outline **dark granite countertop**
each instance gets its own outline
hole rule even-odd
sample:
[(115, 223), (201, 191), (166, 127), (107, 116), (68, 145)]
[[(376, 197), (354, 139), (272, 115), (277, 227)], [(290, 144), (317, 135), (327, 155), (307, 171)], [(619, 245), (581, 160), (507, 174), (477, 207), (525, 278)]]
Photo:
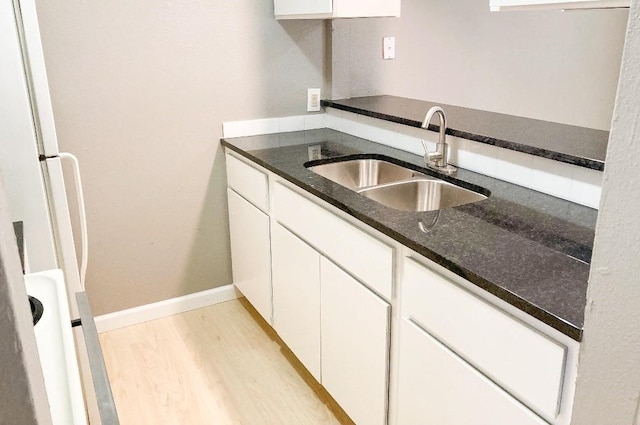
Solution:
[[(347, 156), (384, 158), (409, 163), (410, 167), (427, 174), (436, 175), (433, 171), (424, 169), (422, 157), (328, 129), (316, 130), (229, 139), (222, 140), (224, 146), (251, 160), (410, 248), (576, 340), (581, 339), (589, 270), (597, 211), (518, 186), (462, 169), (453, 177), (442, 177), (469, 187), (479, 186), (491, 192), (488, 200), (435, 212), (408, 212), (391, 209), (309, 171), (304, 164), (310, 161), (308, 146), (321, 145), (321, 163)], [(418, 229), (421, 221), (427, 224), (436, 222), (426, 234)]]
[[(449, 105), (392, 96), (371, 96), (339, 100), (323, 100), (321, 105), (415, 127), (420, 127), (427, 111), (433, 106), (438, 105), (442, 106), (447, 116), (447, 134), (479, 142), (526, 153), (601, 171), (603, 171), (609, 132), (605, 131), (502, 114)], [(438, 131), (439, 127), (432, 123), (429, 130)]]

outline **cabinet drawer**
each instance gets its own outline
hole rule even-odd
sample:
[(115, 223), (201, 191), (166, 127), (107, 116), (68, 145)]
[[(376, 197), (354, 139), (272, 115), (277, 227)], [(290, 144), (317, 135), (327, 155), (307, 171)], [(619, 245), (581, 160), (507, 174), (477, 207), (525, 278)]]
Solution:
[(566, 348), (484, 301), (422, 265), (410, 259), (406, 259), (403, 280), (402, 316), (411, 319), (467, 361), (534, 410), (549, 418), (556, 418), (559, 409), (566, 353)]
[(267, 212), (268, 210), (268, 187), (266, 174), (238, 159), (226, 153), (227, 184), (239, 194), (261, 210)]
[(274, 210), (273, 214), (277, 220), (326, 256), (330, 258), (385, 298), (390, 299), (392, 294), (393, 262), (393, 248), (385, 244), (334, 215), (325, 209), (287, 188), (277, 182), (274, 186)]
[(400, 365), (398, 391), (398, 425), (549, 425), (547, 423), (435, 339), (411, 322), (403, 318), (401, 326)]

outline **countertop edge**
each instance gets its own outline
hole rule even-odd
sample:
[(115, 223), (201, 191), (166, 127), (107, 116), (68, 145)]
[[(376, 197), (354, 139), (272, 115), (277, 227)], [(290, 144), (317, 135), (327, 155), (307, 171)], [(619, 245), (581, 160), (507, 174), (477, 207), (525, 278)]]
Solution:
[(425, 257), (500, 299), (562, 333), (572, 339), (581, 342), (583, 330), (576, 326), (509, 291), (502, 288), (495, 284), (441, 256), (435, 252), (411, 241), (389, 228), (365, 215), (351, 209), (335, 199), (292, 177), (222, 138), (220, 143), (225, 147), (242, 156), (300, 188), (326, 202), (389, 237), (408, 248)]

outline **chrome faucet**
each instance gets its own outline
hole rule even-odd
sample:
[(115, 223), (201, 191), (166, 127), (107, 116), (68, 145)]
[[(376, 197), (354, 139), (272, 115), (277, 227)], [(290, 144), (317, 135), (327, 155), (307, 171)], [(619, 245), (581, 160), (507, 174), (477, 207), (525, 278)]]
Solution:
[(439, 120), (439, 138), (435, 152), (429, 152), (425, 141), (423, 139), (422, 142), (425, 152), (424, 158), (425, 162), (428, 167), (445, 173), (450, 174), (456, 171), (456, 168), (449, 164), (447, 159), (448, 155), (448, 145), (446, 142), (446, 117), (443, 109), (439, 106), (434, 106), (427, 112), (421, 127), (424, 129), (428, 129), (431, 120), (434, 114), (438, 114)]

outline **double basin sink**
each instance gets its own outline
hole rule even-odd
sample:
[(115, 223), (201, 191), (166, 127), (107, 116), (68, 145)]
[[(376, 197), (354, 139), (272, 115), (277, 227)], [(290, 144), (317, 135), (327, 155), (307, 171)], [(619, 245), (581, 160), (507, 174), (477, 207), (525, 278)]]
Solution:
[(343, 161), (308, 166), (307, 168), (317, 174), (388, 207), (399, 210), (415, 212), (439, 210), (454, 207), (484, 200), (487, 196), (454, 184), (391, 162), (379, 159), (352, 159)]

